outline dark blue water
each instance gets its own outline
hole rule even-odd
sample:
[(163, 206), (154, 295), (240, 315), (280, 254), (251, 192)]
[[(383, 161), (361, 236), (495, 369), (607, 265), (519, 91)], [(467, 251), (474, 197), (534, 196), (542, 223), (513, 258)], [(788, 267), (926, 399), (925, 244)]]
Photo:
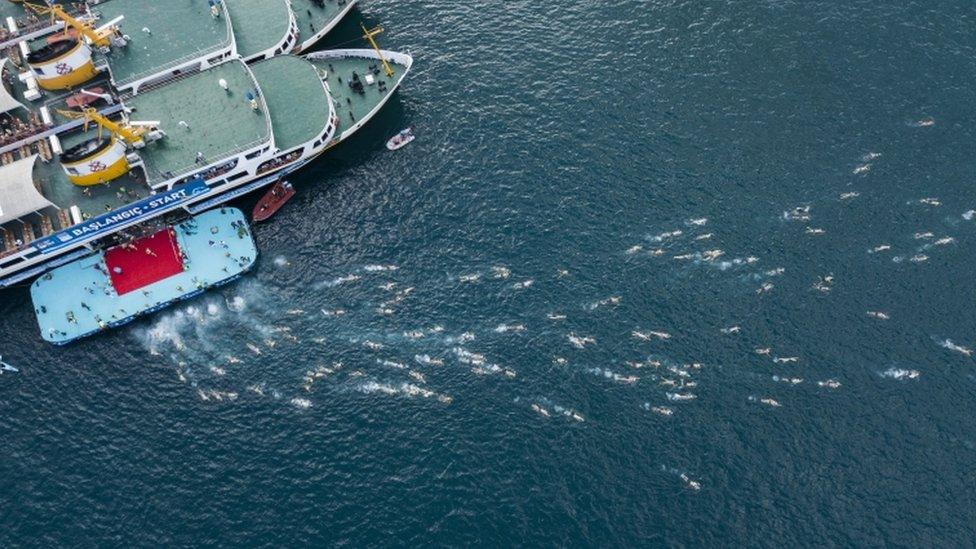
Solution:
[[(577, 2), (368, 1), (328, 42), (338, 45), (356, 38), (358, 19), (385, 25), (384, 46), (413, 52), (416, 67), (396, 98), (367, 129), (295, 178), (300, 194), (256, 234), (263, 255), (255, 271), (237, 284), (118, 331), (64, 349), (41, 343), (24, 289), (0, 294), (0, 351), (23, 372), (0, 377), (0, 545), (579, 545), (850, 545), (971, 546), (976, 540), (974, 389), (976, 227), (967, 212), (976, 207), (974, 15), (969, 2)], [(398, 154), (384, 151), (384, 139), (410, 125), (420, 138)]]

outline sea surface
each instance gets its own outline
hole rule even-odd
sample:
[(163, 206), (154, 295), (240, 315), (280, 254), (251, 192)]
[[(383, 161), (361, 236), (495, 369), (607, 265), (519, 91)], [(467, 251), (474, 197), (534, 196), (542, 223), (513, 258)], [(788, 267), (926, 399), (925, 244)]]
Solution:
[[(0, 546), (429, 546), (877, 546), (966, 547), (976, 544), (976, 363), (976, 279), (976, 14), (971, 1), (562, 1), (366, 0), (322, 46), (360, 46), (358, 22), (384, 25), (383, 46), (413, 53), (415, 67), (392, 102), (361, 133), (292, 178), (300, 192), (271, 222), (255, 227), (261, 256), (253, 272), (235, 284), (110, 333), (60, 349), (41, 342), (26, 288), (0, 292), (0, 352), (22, 372), (0, 376)], [(409, 125), (419, 138), (407, 148), (390, 154), (383, 141)], [(235, 203), (249, 210), (256, 196)]]

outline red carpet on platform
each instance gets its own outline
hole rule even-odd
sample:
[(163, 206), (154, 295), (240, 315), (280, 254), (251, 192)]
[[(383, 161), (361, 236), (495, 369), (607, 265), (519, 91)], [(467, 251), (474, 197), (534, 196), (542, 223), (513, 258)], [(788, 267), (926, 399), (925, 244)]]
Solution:
[(184, 271), (181, 255), (175, 232), (171, 229), (166, 229), (156, 233), (151, 236), (136, 240), (130, 244), (114, 247), (106, 251), (104, 257), (112, 284), (118, 294), (123, 295)]

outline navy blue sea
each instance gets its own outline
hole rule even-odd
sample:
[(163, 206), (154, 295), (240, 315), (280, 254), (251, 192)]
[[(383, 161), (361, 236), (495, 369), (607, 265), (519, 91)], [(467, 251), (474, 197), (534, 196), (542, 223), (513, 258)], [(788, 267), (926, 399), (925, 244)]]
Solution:
[[(384, 25), (383, 46), (412, 52), (416, 68), (383, 113), (357, 136), (293, 178), (300, 192), (273, 221), (255, 229), (262, 255), (253, 274), (228, 287), (114, 332), (62, 349), (41, 343), (25, 288), (0, 293), (0, 352), (22, 372), (0, 376), (0, 546), (346, 545), (743, 546), (852, 545), (971, 546), (976, 542), (974, 320), (976, 25), (972, 2), (764, 1), (366, 1), (325, 45), (357, 44), (358, 21)], [(419, 136), (408, 148), (389, 154), (382, 142), (407, 125)]]

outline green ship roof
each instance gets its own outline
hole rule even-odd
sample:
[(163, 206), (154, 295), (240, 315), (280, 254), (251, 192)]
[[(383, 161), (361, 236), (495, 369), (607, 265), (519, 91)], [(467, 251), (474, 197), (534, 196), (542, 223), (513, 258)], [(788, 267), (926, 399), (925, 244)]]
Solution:
[(259, 84), (270, 113), (277, 147), (281, 150), (287, 150), (302, 144), (319, 136), (328, 123), (329, 113), (329, 97), (314, 66), (303, 59), (292, 56), (278, 56), (258, 63), (252, 66), (252, 71)]
[(107, 56), (114, 81), (121, 86), (228, 46), (231, 41), (231, 32), (226, 13), (217, 18), (212, 17), (206, 0), (108, 0), (92, 7), (101, 17), (100, 22), (105, 23), (121, 15), (125, 17), (119, 24), (122, 32), (130, 36), (132, 42), (124, 48), (114, 48)]
[(230, 15), (238, 51), (242, 57), (247, 58), (273, 47), (279, 43), (289, 30), (290, 14), (290, 9), (286, 0), (224, 0)]
[[(134, 108), (131, 119), (137, 121), (161, 121), (160, 127), (168, 134), (166, 138), (149, 144), (140, 153), (145, 162), (150, 184), (157, 184), (173, 175), (179, 175), (195, 168), (197, 152), (202, 153), (207, 164), (254, 146), (271, 138), (263, 102), (257, 111), (251, 109), (246, 94), (257, 89), (246, 66), (241, 61), (232, 61), (177, 81), (147, 93), (136, 95), (127, 101), (127, 106)], [(219, 85), (221, 78), (228, 82), (228, 91), (222, 90)], [(181, 121), (187, 122), (188, 128), (181, 125)]]

